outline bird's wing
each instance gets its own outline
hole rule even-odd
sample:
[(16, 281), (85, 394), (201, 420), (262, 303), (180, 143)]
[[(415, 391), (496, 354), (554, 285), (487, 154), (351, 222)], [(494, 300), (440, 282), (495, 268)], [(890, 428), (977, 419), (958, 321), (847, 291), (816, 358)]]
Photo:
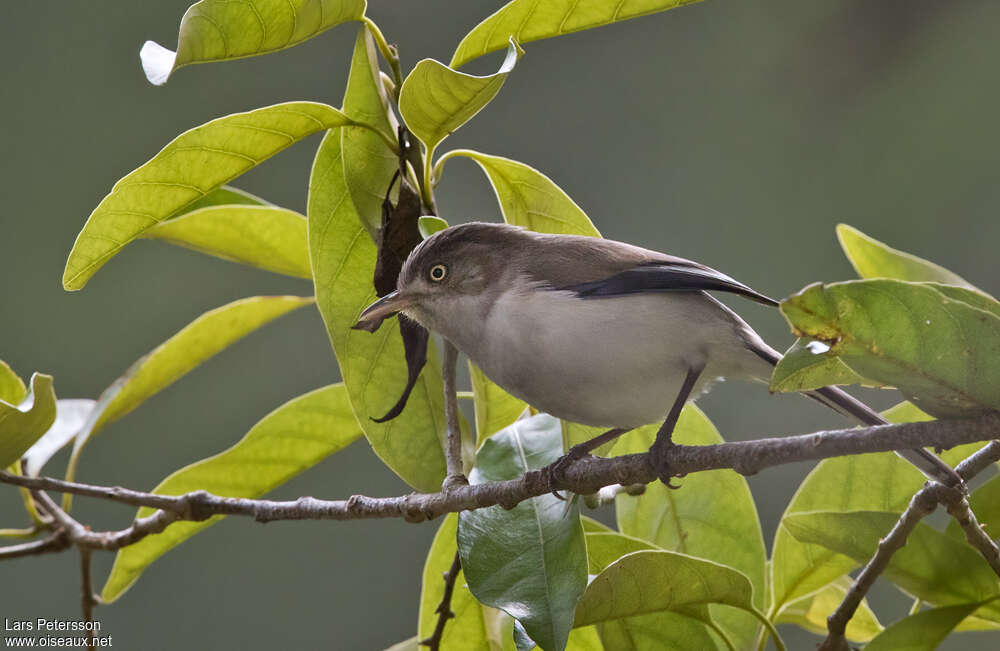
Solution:
[(679, 259), (675, 261), (653, 261), (638, 265), (602, 279), (554, 287), (559, 290), (575, 292), (581, 298), (604, 298), (641, 293), (707, 291), (720, 291), (734, 293), (769, 306), (777, 306), (778, 302), (715, 270), (695, 263)]

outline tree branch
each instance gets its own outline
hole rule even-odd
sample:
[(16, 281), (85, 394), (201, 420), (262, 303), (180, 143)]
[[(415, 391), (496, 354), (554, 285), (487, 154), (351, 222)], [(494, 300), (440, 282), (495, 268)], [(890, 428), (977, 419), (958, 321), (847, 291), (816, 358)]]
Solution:
[(450, 604), (457, 577), (462, 568), (459, 554), (456, 550), (453, 562), (449, 570), (443, 574), (444, 586), (443, 596), (435, 612), (438, 616), (434, 631), (429, 637), (419, 642), (420, 645), (429, 647), (430, 651), (438, 651), (443, 637), (444, 629), (448, 620), (456, 615), (450, 610)]
[(0, 547), (0, 560), (15, 558), (26, 556), (59, 552), (63, 551), (71, 545), (70, 541), (62, 531), (58, 531), (43, 539), (15, 545)]
[[(877, 551), (855, 580), (839, 606), (828, 618), (828, 636), (820, 647), (820, 651), (845, 651), (849, 649), (845, 636), (846, 626), (877, 577), (886, 569), (893, 554), (905, 545), (907, 538), (922, 518), (933, 512), (939, 503), (947, 506), (949, 512), (962, 527), (970, 544), (981, 553), (994, 571), (1000, 576), (1000, 551), (983, 531), (971, 510), (965, 495), (959, 490), (934, 482), (930, 482), (913, 496), (908, 506), (887, 536), (880, 541)], [(1000, 459), (1000, 441), (992, 441), (956, 466), (956, 472), (966, 481)]]
[[(92, 625), (94, 620), (93, 615), (93, 611), (97, 601), (95, 598), (92, 586), (91, 565), (91, 556), (92, 550), (82, 546), (79, 548), (81, 560), (81, 589), (82, 613), (84, 622)], [(89, 626), (86, 630), (86, 635), (88, 642), (87, 646), (93, 649), (94, 645), (95, 633), (93, 626)]]
[[(497, 505), (512, 508), (525, 499), (549, 493), (553, 488), (586, 495), (613, 484), (645, 484), (657, 479), (646, 453), (609, 458), (585, 457), (569, 467), (554, 487), (536, 470), (518, 479), (453, 487), (445, 492), (378, 498), (356, 495), (347, 500), (322, 500), (306, 496), (290, 502), (221, 497), (201, 490), (179, 496), (156, 495), (122, 488), (85, 485), (45, 477), (31, 478), (0, 471), (0, 482), (40, 490), (50, 490), (110, 500), (135, 506), (146, 506), (161, 510), (119, 532), (77, 534), (89, 547), (115, 549), (162, 530), (175, 520), (204, 520), (214, 515), (238, 515), (252, 517), (261, 522), (281, 520), (321, 519), (345, 520), (400, 517), (415, 523), (448, 513)], [(1000, 437), (1000, 414), (995, 413), (974, 419), (925, 422), (817, 432), (805, 435), (698, 446), (675, 445), (666, 456), (673, 472), (684, 474), (713, 469), (730, 468), (747, 475), (771, 466), (830, 457), (922, 447), (950, 448), (956, 445)], [(981, 453), (968, 458), (966, 472), (988, 466)], [(1000, 443), (993, 443), (983, 448), (1000, 454)]]

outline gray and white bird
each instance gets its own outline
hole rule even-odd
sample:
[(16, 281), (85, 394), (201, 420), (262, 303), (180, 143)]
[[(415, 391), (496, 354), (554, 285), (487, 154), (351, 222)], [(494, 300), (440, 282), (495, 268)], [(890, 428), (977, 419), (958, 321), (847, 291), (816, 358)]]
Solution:
[[(738, 378), (767, 383), (780, 356), (741, 317), (706, 292), (730, 292), (773, 307), (779, 303), (724, 274), (699, 263), (620, 242), (583, 236), (543, 234), (504, 224), (472, 222), (442, 230), (423, 241), (409, 255), (398, 278), (396, 290), (367, 307), (355, 328), (374, 330), (386, 318), (400, 312), (450, 341), (499, 386), (537, 409), (571, 422), (613, 429), (575, 451), (580, 455), (634, 427), (663, 421), (652, 451), (654, 460), (662, 457), (682, 406), (705, 391), (715, 378)], [(877, 413), (839, 388), (826, 387), (805, 394), (865, 424), (886, 423)], [(928, 451), (921, 449), (900, 452), (932, 479), (952, 484), (960, 481), (954, 470)], [(670, 472), (660, 469), (660, 477), (668, 482)]]

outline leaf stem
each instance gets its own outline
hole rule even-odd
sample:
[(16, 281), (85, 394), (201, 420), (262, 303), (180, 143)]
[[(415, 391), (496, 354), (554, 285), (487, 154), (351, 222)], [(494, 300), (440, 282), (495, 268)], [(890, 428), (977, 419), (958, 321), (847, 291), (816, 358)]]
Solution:
[[(775, 646), (778, 651), (787, 651), (787, 650), (780, 636), (768, 617), (755, 608), (752, 608), (748, 611), (755, 616), (764, 626), (774, 641)], [(765, 635), (763, 639), (766, 643), (767, 636)]]
[(706, 620), (698, 620), (706, 625), (711, 630), (717, 634), (722, 640), (726, 647), (730, 651), (736, 651), (735, 647), (722, 629), (710, 619)]
[(395, 86), (393, 93), (394, 100), (398, 103), (399, 92), (403, 81), (400, 66), (398, 50), (395, 46), (388, 43), (377, 24), (367, 16), (363, 16), (362, 20), (373, 36), (380, 52), (389, 64), (391, 69)]

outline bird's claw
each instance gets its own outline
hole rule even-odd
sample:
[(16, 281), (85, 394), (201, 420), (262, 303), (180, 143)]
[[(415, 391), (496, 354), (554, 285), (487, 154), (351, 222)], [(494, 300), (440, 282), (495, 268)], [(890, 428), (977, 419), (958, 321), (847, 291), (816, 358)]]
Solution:
[(555, 487), (564, 481), (568, 470), (575, 462), (589, 455), (588, 453), (574, 447), (554, 462), (545, 467), (541, 470), (543, 477), (547, 484), (553, 496), (565, 502), (567, 498), (561, 494)]
[(681, 488), (681, 484), (674, 484), (673, 479), (678, 476), (671, 471), (668, 456), (668, 451), (675, 445), (670, 441), (662, 442), (657, 440), (651, 447), (649, 451), (649, 461), (652, 468), (659, 479), (668, 488), (674, 490)]

